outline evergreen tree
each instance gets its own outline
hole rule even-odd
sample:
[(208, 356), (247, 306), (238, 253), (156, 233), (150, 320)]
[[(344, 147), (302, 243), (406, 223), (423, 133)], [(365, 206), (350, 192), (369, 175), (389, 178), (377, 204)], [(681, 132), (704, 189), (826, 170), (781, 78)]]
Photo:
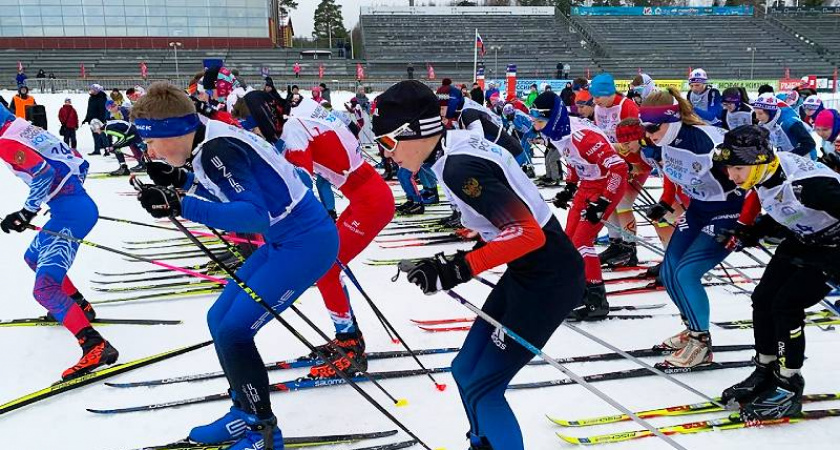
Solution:
[(341, 6), (336, 4), (335, 0), (321, 0), (315, 11), (313, 21), (314, 25), (313, 38), (320, 41), (327, 41), (330, 36), (330, 30), (333, 42), (335, 43), (337, 39), (347, 38), (348, 33), (343, 24), (343, 18), (341, 10)]

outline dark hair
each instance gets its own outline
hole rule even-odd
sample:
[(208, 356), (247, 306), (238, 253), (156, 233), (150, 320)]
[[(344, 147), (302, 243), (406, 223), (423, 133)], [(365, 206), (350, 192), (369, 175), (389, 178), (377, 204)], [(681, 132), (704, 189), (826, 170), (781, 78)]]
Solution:
[(325, 83), (320, 83), (319, 86), (323, 89), (327, 89), (327, 87)]
[(296, 85), (292, 85), (291, 88), (292, 90), (297, 89), (298, 89), (300, 88)]
[(746, 102), (740, 88), (736, 87), (728, 87), (723, 91), (722, 96), (725, 102), (727, 97), (733, 97), (737, 95), (740, 99), (741, 102)]
[(775, 92), (773, 87), (767, 84), (764, 84), (758, 87), (758, 94), (761, 95), (765, 93), (773, 93)]

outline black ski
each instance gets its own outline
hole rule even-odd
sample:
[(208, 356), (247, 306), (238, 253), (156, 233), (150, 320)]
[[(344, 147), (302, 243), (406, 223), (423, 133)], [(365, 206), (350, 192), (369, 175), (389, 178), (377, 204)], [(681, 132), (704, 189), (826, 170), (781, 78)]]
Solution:
[[(161, 325), (178, 325), (183, 323), (179, 320), (134, 319), (118, 319), (98, 318), (90, 322), (96, 325), (144, 325), (148, 326)], [(0, 327), (26, 327), (49, 326), (59, 326), (62, 324), (46, 317), (41, 317), (37, 318), (33, 318), (6, 320), (0, 320)]]
[[(397, 430), (390, 430), (375, 432), (341, 434), (317, 436), (284, 437), (284, 446), (287, 448), (293, 448), (328, 445), (335, 445), (345, 443), (350, 443), (387, 437), (397, 434)], [(231, 445), (234, 441), (228, 441), (221, 444), (210, 445), (191, 442), (186, 439), (172, 443), (155, 446), (149, 446), (140, 448), (134, 450), (221, 450)]]

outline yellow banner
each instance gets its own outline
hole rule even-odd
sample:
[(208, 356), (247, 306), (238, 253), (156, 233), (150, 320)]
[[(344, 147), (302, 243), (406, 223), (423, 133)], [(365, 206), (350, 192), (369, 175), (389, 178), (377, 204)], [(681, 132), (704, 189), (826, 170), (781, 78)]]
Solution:
[[(685, 80), (664, 80), (656, 79), (655, 82), (658, 88), (674, 87), (679, 90), (683, 90), (685, 82)], [(615, 80), (617, 92), (624, 94), (628, 92), (630, 88), (630, 84), (632, 80)]]

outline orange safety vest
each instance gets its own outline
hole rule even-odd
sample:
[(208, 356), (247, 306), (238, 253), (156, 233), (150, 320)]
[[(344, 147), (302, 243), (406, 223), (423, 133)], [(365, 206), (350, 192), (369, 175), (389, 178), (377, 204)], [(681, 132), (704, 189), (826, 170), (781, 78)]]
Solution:
[(34, 97), (30, 96), (23, 100), (19, 95), (15, 95), (13, 98), (15, 109), (15, 116), (21, 118), (26, 119), (26, 108), (30, 107), (35, 105)]

